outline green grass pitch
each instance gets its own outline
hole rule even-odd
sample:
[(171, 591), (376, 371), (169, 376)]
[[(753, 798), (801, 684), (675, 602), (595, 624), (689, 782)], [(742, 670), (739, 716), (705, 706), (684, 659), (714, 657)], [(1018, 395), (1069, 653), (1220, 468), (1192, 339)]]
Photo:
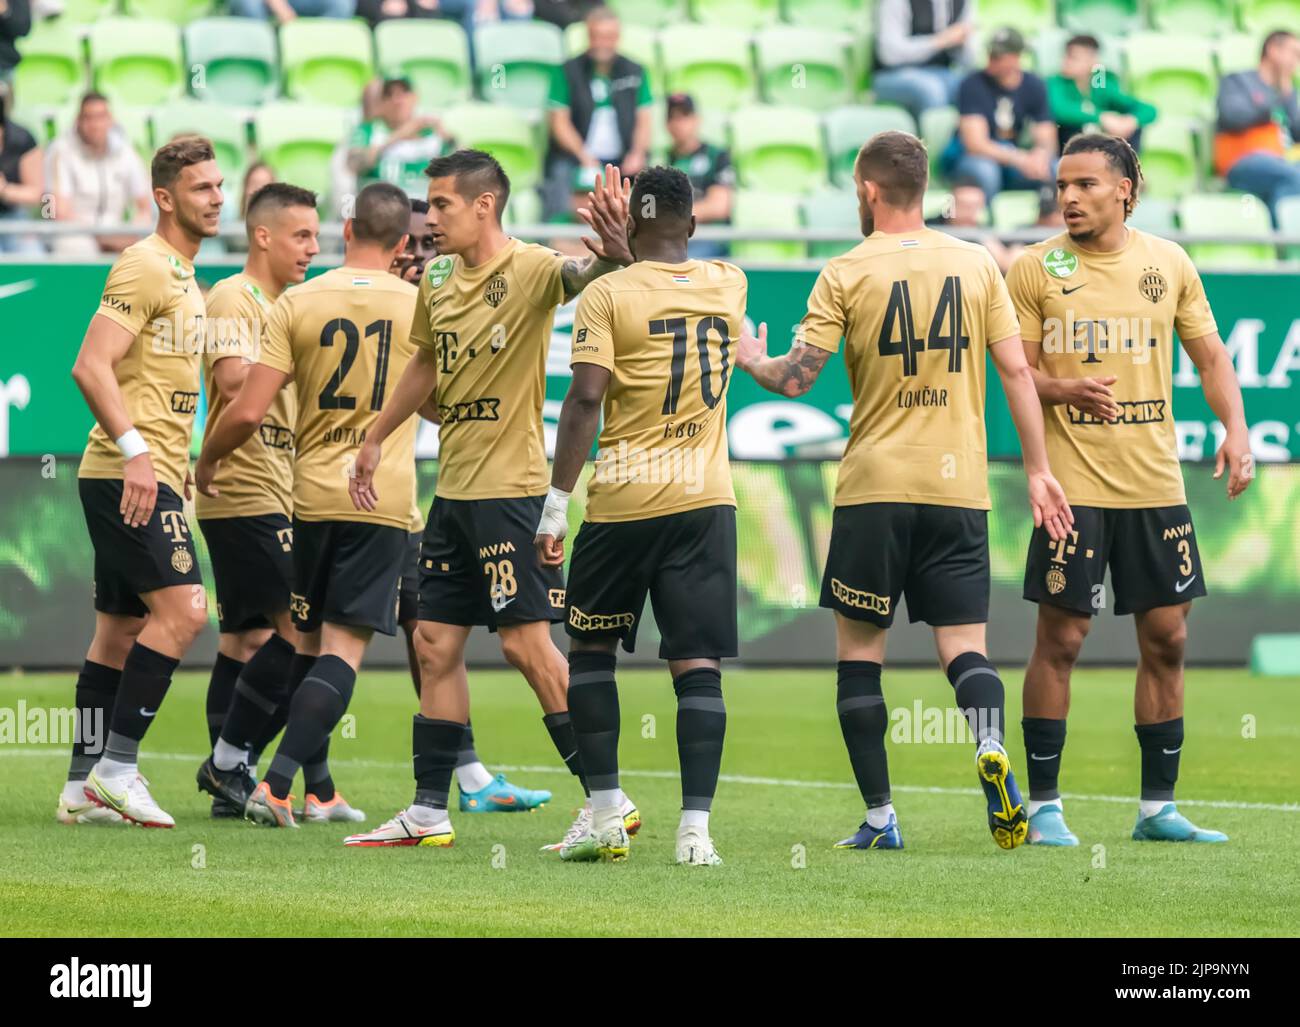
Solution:
[[(1300, 909), (1300, 719), (1296, 713), (1298, 679), (1261, 680), (1237, 670), (1193, 669), (1187, 679), (1188, 734), (1179, 785), (1184, 810), (1194, 821), (1229, 833), (1226, 846), (1132, 843), (1138, 773), (1130, 671), (1084, 671), (1076, 677), (1063, 780), (1068, 821), (1083, 843), (1074, 850), (997, 850), (987, 830), (968, 744), (890, 744), (891, 769), (905, 852), (839, 852), (830, 843), (854, 830), (862, 815), (834, 713), (834, 672), (733, 669), (724, 677), (729, 713), (727, 745), (711, 828), (726, 865), (714, 869), (677, 867), (671, 862), (679, 801), (672, 687), (664, 671), (622, 672), (624, 786), (646, 818), (625, 865), (567, 865), (538, 848), (563, 834), (580, 794), (556, 759), (527, 686), (513, 672), (472, 672), (473, 715), (480, 755), (519, 783), (553, 790), (553, 803), (532, 814), (456, 814), (457, 842), (453, 849), (347, 850), (340, 844), (346, 825), (305, 826), (295, 833), (208, 819), (208, 798), (196, 792), (193, 773), (207, 745), (203, 714), (204, 673), (180, 674), (146, 745), (141, 764), (161, 802), (179, 821), (175, 830), (62, 826), (52, 816), (67, 757), (61, 747), (0, 743), (0, 925), (6, 935), (102, 936), (439, 935), (1046, 935), (1291, 935)], [(376, 824), (406, 804), (412, 792), (409, 747), (413, 694), (405, 673), (362, 671), (353, 705), (355, 737), (334, 736), (333, 761), (340, 790)], [(0, 675), (0, 707), (62, 706), (71, 702), (73, 675)], [(947, 705), (952, 691), (937, 671), (886, 671), (885, 690), (891, 708)], [(1020, 671), (1008, 670), (1009, 749), (1023, 786), (1024, 753), (1019, 731)]]

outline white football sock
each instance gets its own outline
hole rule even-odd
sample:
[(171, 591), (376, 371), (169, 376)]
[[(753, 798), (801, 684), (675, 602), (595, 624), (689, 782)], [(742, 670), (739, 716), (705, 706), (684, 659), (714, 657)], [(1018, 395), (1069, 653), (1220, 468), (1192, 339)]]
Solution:
[(455, 772), (460, 789), (465, 792), (478, 792), (492, 783), (493, 777), (481, 762), (474, 762), (455, 767)]
[(1027, 816), (1032, 817), (1040, 810), (1046, 806), (1052, 805), (1057, 806), (1063, 813), (1063, 802), (1059, 797), (1051, 799), (1043, 800), (1026, 799), (1025, 804), (1026, 812)]
[(116, 779), (124, 777), (134, 777), (138, 772), (138, 767), (136, 763), (121, 763), (102, 756), (93, 770), (99, 778)]
[(681, 813), (679, 829), (697, 828), (707, 835), (710, 812), (705, 810), (684, 810)]
[(620, 788), (604, 790), (593, 790), (591, 794), (591, 802), (594, 830), (607, 830), (622, 824), (622, 805), (623, 795)]
[(1139, 800), (1139, 806), (1140, 816), (1145, 819), (1158, 813), (1168, 804), (1170, 800)]
[(215, 766), (219, 769), (225, 771), (235, 770), (240, 764), (246, 764), (251, 754), (245, 749), (239, 748), (218, 737), (213, 749), (212, 757)]
[(894, 814), (894, 807), (891, 803), (876, 807), (869, 808), (867, 812), (867, 823), (871, 828), (879, 830), (887, 826), (890, 816)]
[(421, 828), (428, 828), (437, 826), (445, 822), (449, 822), (449, 812), (445, 809), (436, 809), (425, 805), (413, 804), (406, 811), (406, 818), (414, 825)]

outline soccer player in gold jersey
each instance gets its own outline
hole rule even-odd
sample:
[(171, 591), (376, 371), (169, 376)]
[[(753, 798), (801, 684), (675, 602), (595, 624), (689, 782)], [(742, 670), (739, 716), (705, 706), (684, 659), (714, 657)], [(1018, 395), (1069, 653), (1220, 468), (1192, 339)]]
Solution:
[(743, 328), (747, 283), (744, 273), (728, 262), (688, 260), (687, 247), (695, 226), (692, 185), (682, 171), (658, 166), (639, 173), (633, 186), (627, 232), (636, 262), (597, 281), (583, 293), (575, 318), (571, 360), (574, 376), (559, 421), (551, 486), (534, 541), (543, 566), (561, 567), (569, 501), (604, 416), (583, 524), (575, 540), (567, 593), (571, 717), (591, 797), (591, 829), (559, 849), (564, 861), (623, 860), (628, 854), (628, 836), (622, 821), (618, 755), (620, 711), (615, 676), (617, 644), (632, 652), (648, 594), (661, 637), (659, 657), (667, 661), (678, 703), (676, 723), (683, 807), (676, 840), (677, 864), (710, 866), (722, 863), (709, 833), (709, 817), (718, 779), (726, 722), (720, 659), (737, 656), (736, 505), (727, 453), (726, 404), (732, 347)]
[(174, 819), (157, 805), (137, 767), (139, 745), (161, 706), (176, 666), (208, 619), (192, 536), (182, 508), (182, 494), (189, 496), (189, 445), (199, 390), (199, 355), (205, 336), (205, 306), (194, 276), (193, 260), (203, 239), (217, 235), (223, 197), (221, 176), (209, 140), (191, 136), (172, 141), (154, 153), (151, 170), (153, 197), (159, 212), (156, 232), (127, 248), (113, 265), (71, 373), (96, 420), (78, 471), (80, 496), (94, 552), (95, 633), (77, 682), (78, 729), (67, 780), (58, 802), (57, 819), (68, 824), (124, 820), (150, 827), (174, 827)]
[(905, 596), (910, 620), (932, 625), (938, 656), (978, 744), (976, 766), (986, 797), (988, 826), (998, 846), (1010, 849), (1023, 843), (1028, 824), (1003, 743), (1004, 686), (986, 651), (986, 628), (989, 598), (988, 495), (984, 417), (986, 352), (998, 370), (1022, 444), (1033, 521), (1059, 540), (1070, 529), (1070, 508), (1048, 465), (1041, 410), (1005, 284), (988, 250), (926, 228), (921, 210), (929, 163), (923, 142), (908, 134), (894, 131), (876, 134), (859, 150), (854, 173), (865, 241), (822, 268), (792, 350), (782, 358), (765, 357), (765, 331), (742, 338), (736, 363), (767, 389), (791, 396), (805, 393), (843, 338), (853, 401), (849, 443), (840, 466), (821, 604), (837, 614), (838, 718), (868, 816), (857, 833), (837, 844), (844, 848), (901, 848), (903, 843), (891, 801), (884, 739), (889, 719), (880, 683), (887, 635), (901, 596)]
[[(428, 219), (440, 255), (425, 267), (410, 335), (418, 350), (359, 454), (351, 492), (360, 511), (384, 500), (383, 470), (405, 456), (392, 454), (387, 435), (434, 396), (440, 423), (439, 476), (422, 543), (419, 618), (416, 641), (422, 681), (420, 709), (413, 723), (414, 801), (376, 831), (347, 840), (357, 845), (446, 845), (454, 835), (447, 809), (451, 777), (468, 719), (468, 684), (463, 649), (474, 625), (499, 632), (505, 658), (525, 676), (542, 706), (545, 726), (566, 766), (582, 780), (567, 704), (568, 667), (550, 637), (550, 624), (564, 615), (564, 583), (559, 569), (539, 566), (531, 543), (548, 485), (542, 414), (546, 359), (556, 307), (601, 275), (630, 260), (624, 229), (626, 194), (616, 169), (607, 168), (586, 213), (599, 238), (584, 240), (593, 253), (588, 259), (566, 258), (546, 248), (507, 237), (500, 223), (509, 195), (509, 180), (495, 159), (482, 151), (462, 150), (429, 162)], [(630, 825), (639, 827), (639, 815), (629, 802), (625, 814)]]
[(1075, 523), (1068, 537), (1054, 540), (1035, 530), (1027, 557), (1024, 596), (1038, 605), (1036, 645), (1025, 675), (1023, 732), (1029, 761), (1029, 843), (1058, 846), (1079, 844), (1065, 823), (1058, 785), (1069, 703), (1070, 675), (1093, 618), (1105, 604), (1104, 573), (1110, 563), (1115, 614), (1134, 616), (1139, 653), (1134, 703), (1135, 729), (1141, 755), (1141, 788), (1134, 840), (1227, 841), (1221, 832), (1198, 828), (1179, 813), (1173, 799), (1183, 744), (1183, 658), (1191, 600), (1207, 593), (1179, 462), (1172, 402), (1175, 333), (1200, 374), (1207, 401), (1224, 426), (1225, 436), (1216, 456), (1216, 478), (1228, 471), (1227, 496), (1234, 500), (1254, 476), (1241, 392), (1198, 274), (1182, 247), (1128, 226), (1143, 181), (1137, 156), (1125, 139), (1099, 134), (1076, 136), (1066, 147), (1058, 170), (1057, 192), (1067, 231), (1028, 248), (1009, 270), (1008, 283), (1019, 317), (1021, 338), (1045, 409), (1048, 453), (1074, 505)]
[(354, 215), (344, 224), (345, 264), (285, 292), (272, 306), (257, 363), (250, 368), (238, 396), (223, 410), (209, 431), (196, 468), (197, 486), (208, 496), (220, 495), (214, 484), (219, 462), (244, 444), (263, 422), (281, 389), (292, 379), (297, 389), (293, 506), (294, 587), (289, 604), (300, 638), (299, 651), (317, 657), (292, 695), (285, 731), (266, 774), (247, 801), (245, 816), (269, 826), (296, 827), (289, 790), (296, 772), (324, 752), (332, 730), (345, 712), (372, 633), (395, 634), (398, 585), (414, 489), (415, 417), (408, 417), (393, 435), (398, 458), (381, 471), (383, 499), (368, 511), (355, 511), (348, 496), (348, 482), (356, 452), (391, 397), (392, 384), (414, 352), (407, 330), (416, 288), (388, 273), (397, 252), (404, 246), (409, 225), (409, 202), (402, 191), (384, 182), (367, 186), (356, 197)]

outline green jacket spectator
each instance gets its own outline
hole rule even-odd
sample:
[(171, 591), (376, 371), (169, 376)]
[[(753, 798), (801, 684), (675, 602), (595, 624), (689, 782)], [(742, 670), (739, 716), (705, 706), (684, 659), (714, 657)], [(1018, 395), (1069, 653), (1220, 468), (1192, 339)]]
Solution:
[(1094, 36), (1078, 35), (1067, 41), (1060, 74), (1050, 76), (1047, 81), (1048, 97), (1052, 115), (1058, 126), (1060, 148), (1078, 132), (1098, 130), (1127, 139), (1137, 149), (1140, 136), (1140, 129), (1154, 121), (1158, 113), (1155, 107), (1124, 92), (1115, 73), (1099, 62), (1099, 44)]

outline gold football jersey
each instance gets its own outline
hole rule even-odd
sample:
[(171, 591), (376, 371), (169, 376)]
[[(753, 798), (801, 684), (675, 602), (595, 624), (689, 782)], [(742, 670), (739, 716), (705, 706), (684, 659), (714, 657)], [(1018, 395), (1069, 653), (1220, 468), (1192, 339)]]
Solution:
[(356, 455), (414, 351), (407, 332), (417, 289), (387, 272), (343, 266), (324, 273), (284, 293), (271, 309), (259, 362), (293, 376), (297, 389), (293, 506), (294, 517), (306, 521), (336, 520), (382, 524), (409, 529), (415, 488), (414, 449), (418, 417), (414, 415), (385, 441), (383, 458), (373, 480), (379, 503), (375, 511), (359, 511), (352, 504), (348, 486)]
[[(296, 389), (291, 382), (278, 394), (256, 432), (246, 443), (223, 460), (214, 482), (220, 494), (214, 498), (198, 492), (195, 497), (197, 517), (205, 519), (290, 514), (292, 509), (294, 424), (296, 420)], [(222, 359), (237, 359), (252, 363), (257, 361), (267, 316), (278, 295), (269, 293), (243, 271), (219, 281), (207, 295), (208, 342), (203, 355), (204, 386), (208, 399), (207, 425), (212, 425), (226, 404), (216, 384), (214, 366)]]
[[(155, 233), (128, 247), (111, 267), (96, 314), (110, 319), (133, 334), (133, 343), (114, 371), (130, 420), (147, 444), (157, 479), (182, 495), (188, 469), (191, 433), (199, 395), (200, 355), (205, 345), (205, 303), (195, 279), (192, 263)], [(123, 478), (123, 458), (114, 441), (96, 422), (90, 433), (78, 473), (83, 478), (118, 479)]]
[(1018, 336), (1012, 305), (998, 268), (986, 249), (927, 228), (911, 233), (889, 234), (877, 231), (847, 253), (828, 261), (817, 280), (798, 331), (804, 343), (837, 353), (842, 336), (846, 341), (846, 362), (853, 400), (849, 441), (839, 470), (835, 506), (897, 501), (988, 510), (986, 433), (984, 424), (986, 351), (990, 345)]
[(565, 299), (561, 271), (565, 257), (545, 247), (512, 239), (491, 260), (469, 269), (457, 254), (433, 258), (420, 282), (418, 303), (410, 331), (411, 341), (435, 353), (438, 367), (436, 401), (441, 415), (437, 496), (450, 499), (510, 498), (545, 494), (549, 481), (544, 444), (542, 409), (545, 393), (545, 367), (556, 306)]
[(1119, 380), (1110, 386), (1121, 412), (1116, 423), (1109, 423), (1062, 403), (1044, 408), (1047, 448), (1052, 469), (1072, 503), (1089, 506), (1127, 508), (1179, 505), (1186, 501), (1172, 407), (1172, 377), (1175, 358), (1174, 331), (1182, 338), (1200, 338), (1218, 330), (1197, 270), (1181, 246), (1129, 227), (1127, 242), (1116, 252), (1102, 253), (1084, 250), (1063, 233), (1027, 248), (1010, 269), (1007, 280), (1019, 319), (1022, 339), (1041, 342), (1040, 369), (1055, 378), (1114, 376)]
[(690, 260), (680, 265), (644, 260), (599, 278), (584, 290), (575, 316), (571, 364), (592, 363), (611, 371), (594, 473), (588, 484), (586, 520), (595, 522), (646, 519), (714, 505), (735, 505), (726, 434), (726, 396), (734, 364), (734, 347), (743, 328), (748, 282), (742, 270), (724, 261)]

